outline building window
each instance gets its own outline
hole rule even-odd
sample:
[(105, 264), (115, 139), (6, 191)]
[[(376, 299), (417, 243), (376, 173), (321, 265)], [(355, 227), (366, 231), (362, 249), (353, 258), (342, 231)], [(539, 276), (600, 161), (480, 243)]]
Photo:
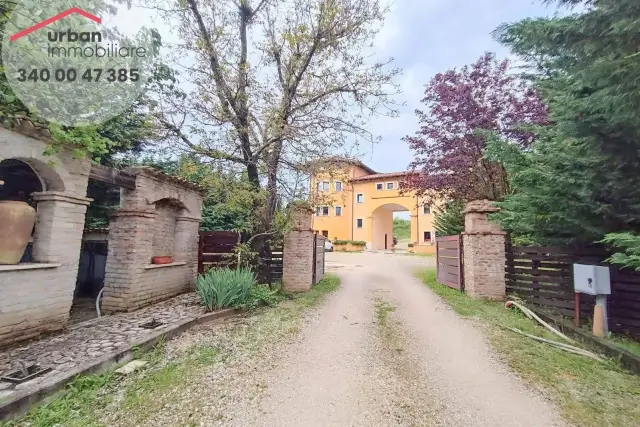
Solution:
[(377, 185), (376, 183), (376, 189), (379, 190), (383, 190), (384, 188), (383, 184), (382, 183), (378, 183)]
[(429, 231), (425, 231), (424, 234), (424, 242), (431, 242), (431, 232)]
[(386, 185), (387, 190), (393, 190), (394, 188), (394, 183), (392, 182), (388, 182)]
[(327, 206), (323, 206), (325, 207), (317, 207), (316, 210), (316, 215), (319, 216), (328, 216), (329, 214), (329, 207)]
[(356, 203), (360, 204), (364, 202), (364, 195), (362, 193), (358, 193), (356, 196)]
[(329, 182), (327, 181), (322, 181), (317, 183), (317, 187), (318, 191), (329, 191)]
[(335, 209), (335, 216), (341, 216), (342, 214), (342, 207), (340, 206), (336, 206)]
[(363, 228), (363, 219), (357, 219), (356, 222), (356, 227), (359, 228)]
[(427, 204), (423, 205), (423, 214), (431, 214), (431, 210), (430, 205), (425, 205)]
[(335, 184), (335, 191), (342, 191), (342, 182), (340, 181), (336, 181)]

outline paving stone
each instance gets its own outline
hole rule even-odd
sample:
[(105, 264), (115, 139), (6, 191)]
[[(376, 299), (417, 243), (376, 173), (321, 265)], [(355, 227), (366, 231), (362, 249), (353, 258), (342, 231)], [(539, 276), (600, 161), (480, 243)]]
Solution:
[[(108, 355), (132, 341), (155, 334), (160, 330), (198, 317), (204, 313), (204, 309), (197, 303), (199, 299), (195, 293), (188, 293), (134, 312), (106, 316), (90, 321), (85, 325), (79, 324), (61, 334), (30, 342), (13, 348), (9, 347), (0, 352), (0, 376), (15, 370), (19, 359), (28, 364), (33, 363), (54, 368), (56, 370), (22, 384), (30, 387), (61, 372), (69, 371), (96, 358)], [(166, 324), (154, 330), (143, 329), (138, 326), (154, 318)], [(185, 307), (185, 303), (196, 303)]]

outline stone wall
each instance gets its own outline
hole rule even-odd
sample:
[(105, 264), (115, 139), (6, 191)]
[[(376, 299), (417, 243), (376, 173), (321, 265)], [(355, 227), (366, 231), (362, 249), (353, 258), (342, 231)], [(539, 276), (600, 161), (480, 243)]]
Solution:
[[(143, 168), (133, 168), (126, 171), (136, 176), (136, 190), (122, 190), (121, 207), (111, 219), (109, 229), (109, 245), (102, 307), (105, 312), (127, 311), (134, 310), (192, 289), (197, 275), (198, 253), (198, 231), (201, 218), (202, 195), (197, 187), (174, 178)], [(151, 265), (153, 256), (173, 256), (173, 264), (158, 266)]]
[(492, 223), (487, 219), (490, 213), (498, 211), (489, 200), (479, 200), (468, 203), (465, 210), (465, 230), (463, 234), (464, 274), (464, 288), (466, 293), (475, 298), (498, 299), (504, 299), (506, 293), (505, 272), (505, 243), (506, 235), (497, 224)]
[(0, 161), (11, 159), (21, 160), (31, 166), (43, 184), (44, 191), (33, 195), (37, 203), (37, 216), (33, 246), (34, 263), (11, 266), (0, 266), (0, 346), (17, 341), (33, 338), (43, 332), (59, 330), (66, 326), (75, 288), (86, 208), (92, 199), (85, 198), (91, 163), (87, 160), (73, 158), (71, 150), (61, 149), (56, 155), (46, 156), (42, 154), (48, 146), (46, 140), (27, 136), (0, 127)]
[(302, 208), (294, 208), (292, 215), (293, 226), (291, 231), (285, 234), (284, 239), (283, 266), (283, 290), (290, 292), (305, 292), (310, 290), (312, 286), (313, 274), (314, 232), (312, 228), (312, 219), (313, 211)]

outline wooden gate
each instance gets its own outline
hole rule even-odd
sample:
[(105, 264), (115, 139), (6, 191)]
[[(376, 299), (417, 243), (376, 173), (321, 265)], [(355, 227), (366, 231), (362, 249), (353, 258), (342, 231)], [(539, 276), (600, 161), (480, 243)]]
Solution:
[(317, 284), (320, 281), (324, 278), (325, 268), (325, 245), (326, 237), (323, 235), (318, 235), (317, 232), (314, 236), (313, 266), (313, 285)]
[(437, 268), (437, 282), (461, 291), (464, 289), (463, 272), (462, 241), (460, 235), (451, 236), (437, 237), (436, 242)]

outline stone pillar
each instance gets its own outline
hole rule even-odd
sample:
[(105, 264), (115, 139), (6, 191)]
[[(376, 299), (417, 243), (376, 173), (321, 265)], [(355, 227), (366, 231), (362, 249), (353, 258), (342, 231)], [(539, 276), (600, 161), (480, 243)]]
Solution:
[[(62, 192), (47, 191), (32, 194), (37, 204), (37, 222), (35, 228), (33, 251), (34, 262), (41, 263), (57, 263), (62, 265), (58, 268), (51, 270), (51, 275), (36, 282), (38, 286), (46, 287), (39, 290), (44, 297), (43, 302), (38, 309), (42, 313), (48, 316), (42, 330), (55, 330), (66, 326), (73, 301), (78, 272), (81, 244), (84, 226), (86, 210), (92, 199)], [(29, 283), (22, 283), (26, 288)]]
[(198, 271), (198, 253), (199, 233), (200, 219), (183, 216), (176, 217), (176, 225), (174, 237), (174, 261), (185, 261), (193, 278), (191, 285), (195, 285), (195, 281)]
[(63, 192), (48, 191), (44, 192), (33, 193), (33, 197), (37, 204), (37, 222), (35, 228), (33, 252), (35, 262), (52, 263), (75, 264), (76, 275), (80, 254), (80, 249), (84, 226), (86, 210), (92, 199), (68, 194)]
[(285, 234), (284, 239), (283, 268), (283, 290), (287, 292), (305, 292), (310, 290), (313, 285), (313, 278), (314, 232), (312, 228), (312, 219), (313, 211), (302, 207), (295, 207), (292, 209), (293, 225), (292, 230)]
[(155, 212), (120, 209), (111, 218), (109, 226), (108, 253), (105, 274), (104, 292), (102, 299), (102, 310), (106, 313), (120, 311), (126, 311), (136, 308), (136, 298), (139, 292), (137, 286), (141, 284), (145, 266), (150, 265), (153, 254), (153, 241)]
[(506, 233), (496, 224), (489, 222), (488, 215), (499, 210), (488, 200), (477, 200), (468, 203), (465, 209), (465, 230), (463, 234), (463, 263), (465, 292), (475, 298), (498, 299), (504, 299), (506, 293), (505, 270), (505, 245)]

